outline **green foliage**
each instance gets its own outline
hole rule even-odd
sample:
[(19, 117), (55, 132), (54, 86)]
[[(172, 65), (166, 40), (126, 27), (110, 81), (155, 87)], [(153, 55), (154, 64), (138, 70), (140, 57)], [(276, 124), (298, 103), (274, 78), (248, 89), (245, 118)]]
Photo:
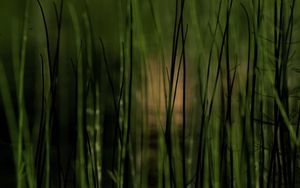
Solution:
[[(300, 174), (298, 149), (300, 144), (299, 132), (300, 120), (299, 91), (298, 38), (299, 6), (295, 0), (213, 0), (209, 1), (185, 0), (163, 1), (155, 0), (89, 1), (59, 0), (53, 1), (27, 0), (23, 9), (16, 3), (1, 2), (0, 21), (4, 24), (0, 28), (0, 100), (1, 130), (7, 138), (0, 138), (0, 150), (6, 146), (10, 148), (3, 153), (14, 157), (10, 160), (0, 157), (0, 162), (6, 165), (1, 171), (0, 182), (5, 187), (148, 187), (298, 187), (300, 183), (297, 178)], [(9, 178), (2, 176), (9, 167), (15, 169)], [(3, 20), (3, 15), (11, 17), (12, 23)]]

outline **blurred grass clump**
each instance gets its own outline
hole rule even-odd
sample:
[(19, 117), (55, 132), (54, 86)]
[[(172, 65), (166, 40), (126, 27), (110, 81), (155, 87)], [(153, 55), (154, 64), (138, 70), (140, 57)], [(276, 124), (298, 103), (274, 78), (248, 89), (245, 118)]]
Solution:
[(299, 6), (297, 0), (214, 0), (208, 1), (186, 0), (148, 0), (144, 1), (132, 0), (85, 0), (81, 1), (69, 0), (14, 0), (0, 3), (0, 169), (0, 183), (1, 187), (159, 187), (299, 187), (299, 128), (300, 122), (299, 67)]

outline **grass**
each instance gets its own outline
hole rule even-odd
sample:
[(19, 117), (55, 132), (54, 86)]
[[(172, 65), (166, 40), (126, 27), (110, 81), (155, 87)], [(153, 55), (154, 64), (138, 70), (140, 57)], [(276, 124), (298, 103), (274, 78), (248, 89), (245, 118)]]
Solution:
[[(5, 34), (4, 43), (0, 45), (0, 102), (1, 126), (0, 151), (4, 154), (0, 161), (5, 167), (1, 169), (0, 183), (5, 187), (171, 187), (298, 187), (299, 165), (298, 149), (300, 142), (299, 133), (300, 119), (298, 74), (299, 70), (298, 59), (299, 15), (296, 0), (252, 0), (215, 0), (204, 2), (194, 0), (156, 1), (141, 2), (136, 0), (118, 1), (85, 1), (59, 0), (51, 2), (39, 0), (26, 0), (22, 14), (12, 13), (12, 39), (6, 36), (6, 25), (0, 28)], [(11, 168), (16, 169), (11, 173), (6, 173)], [(12, 48), (4, 49), (5, 44)]]

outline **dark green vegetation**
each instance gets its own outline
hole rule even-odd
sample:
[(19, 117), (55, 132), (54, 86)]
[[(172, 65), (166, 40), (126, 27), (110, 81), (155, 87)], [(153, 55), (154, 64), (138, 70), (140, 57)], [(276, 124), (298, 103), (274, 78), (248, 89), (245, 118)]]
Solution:
[(299, 132), (300, 114), (299, 74), (300, 4), (295, 0), (145, 0), (55, 0), (15, 0), (10, 2), (0, 1), (0, 176), (0, 187), (142, 187), (286, 187), (291, 188), (300, 186)]

